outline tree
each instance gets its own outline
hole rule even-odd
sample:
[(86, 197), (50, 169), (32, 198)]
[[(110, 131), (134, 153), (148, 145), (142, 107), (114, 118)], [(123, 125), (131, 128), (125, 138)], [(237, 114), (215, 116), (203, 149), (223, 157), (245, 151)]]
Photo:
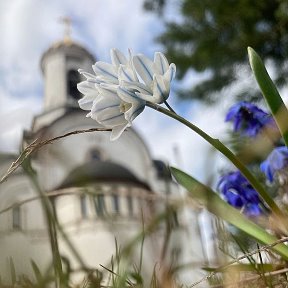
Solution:
[[(288, 0), (179, 0), (178, 4), (182, 15), (181, 21), (166, 23), (166, 31), (157, 40), (163, 44), (170, 61), (177, 64), (178, 76), (181, 80), (190, 68), (197, 72), (207, 72), (205, 79), (187, 91), (180, 91), (180, 96), (190, 98), (196, 98), (204, 100), (211, 100), (211, 95), (236, 81), (238, 70), (248, 64), (247, 47), (251, 46), (259, 53), (264, 60), (271, 60), (270, 63), (276, 68), (275, 77), (276, 84), (282, 87), (288, 80), (287, 56), (288, 52)], [(148, 10), (161, 12), (169, 0), (146, 0), (144, 6)], [(243, 92), (248, 97), (255, 96), (255, 92), (248, 89)]]

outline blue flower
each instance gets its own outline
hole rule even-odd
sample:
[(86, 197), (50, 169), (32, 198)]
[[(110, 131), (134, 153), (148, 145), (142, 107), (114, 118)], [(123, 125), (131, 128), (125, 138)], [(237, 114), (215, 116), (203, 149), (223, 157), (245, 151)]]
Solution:
[(253, 137), (257, 135), (264, 126), (275, 123), (273, 119), (270, 115), (259, 108), (255, 105), (251, 103), (245, 101), (241, 101), (230, 108), (226, 116), (225, 121), (229, 121), (233, 122), (234, 126), (234, 132), (240, 132), (247, 136)]
[(272, 182), (274, 177), (274, 174), (278, 171), (288, 166), (288, 148), (285, 146), (280, 146), (282, 147), (277, 147), (268, 155), (267, 159), (260, 164), (260, 168), (263, 173), (265, 173), (266, 176), (270, 182)]
[(230, 205), (238, 209), (242, 209), (244, 213), (248, 216), (258, 216), (263, 213), (261, 206), (261, 201), (258, 194), (244, 176), (238, 171), (232, 172), (223, 175), (220, 179), (217, 186), (223, 197)]

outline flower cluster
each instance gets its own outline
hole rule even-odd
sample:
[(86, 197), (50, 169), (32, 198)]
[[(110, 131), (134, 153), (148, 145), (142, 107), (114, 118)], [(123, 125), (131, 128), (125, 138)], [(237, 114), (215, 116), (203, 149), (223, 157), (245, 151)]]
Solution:
[[(257, 193), (245, 178), (238, 172), (232, 172), (221, 177), (218, 184), (218, 188), (226, 201), (231, 205), (239, 209), (243, 209), (246, 214), (255, 216), (260, 214), (262, 210), (261, 209), (260, 200)], [(240, 132), (247, 136), (254, 137), (267, 125), (276, 129), (276, 124), (271, 116), (253, 104), (248, 102), (242, 101), (232, 106), (229, 110), (226, 116), (226, 121), (232, 121), (234, 124), (234, 132)], [(287, 178), (287, 173), (284, 169), (288, 167), (288, 148), (284, 146), (277, 147), (268, 155), (267, 159), (260, 164), (260, 169), (265, 175), (270, 182), (274, 181), (275, 175), (277, 175), (279, 181)]]
[(268, 155), (267, 159), (260, 164), (260, 168), (263, 173), (265, 173), (266, 176), (269, 181), (272, 182), (276, 173), (281, 173), (281, 169), (282, 170), (288, 166), (288, 148), (285, 146), (280, 146), (282, 147), (277, 147)]
[(175, 76), (176, 70), (175, 64), (169, 64), (165, 56), (161, 52), (156, 52), (154, 56), (154, 62), (142, 54), (132, 55), (130, 54), (128, 59), (118, 49), (111, 49), (111, 64), (100, 61), (95, 63), (92, 67), (95, 74), (88, 73), (80, 69), (79, 72), (87, 79), (77, 85), (78, 89), (85, 96), (78, 101), (81, 109), (91, 111), (86, 115), (106, 127), (112, 129), (111, 140), (116, 140), (127, 127), (131, 126), (132, 121), (145, 109), (146, 101), (150, 102), (160, 104), (166, 101), (170, 92), (170, 83)]
[[(263, 211), (260, 199), (258, 194), (244, 176), (238, 171), (236, 172), (231, 172), (221, 177), (218, 183), (218, 189), (224, 198), (228, 203), (236, 208), (241, 209), (246, 215), (253, 216), (259, 216)], [(234, 132), (239, 132), (243, 135), (251, 137), (255, 137), (260, 133), (262, 129), (268, 125), (271, 127), (276, 127), (273, 117), (255, 105), (246, 101), (242, 101), (237, 103), (230, 108), (226, 116), (225, 121), (229, 121), (233, 122)], [(271, 182), (272, 182), (274, 173), (288, 164), (288, 153), (283, 150), (287, 148), (282, 147), (279, 151), (277, 149), (262, 163), (260, 168), (266, 175)]]
[(242, 102), (237, 103), (230, 108), (226, 116), (225, 121), (229, 121), (233, 122), (234, 128), (234, 132), (240, 132), (244, 135), (252, 137), (256, 136), (263, 128), (264, 126), (269, 125), (274, 125), (274, 121), (272, 117), (267, 113), (253, 104), (245, 101), (240, 101)]
[(240, 209), (248, 216), (259, 216), (263, 212), (261, 206), (261, 202), (258, 194), (247, 180), (239, 171), (231, 172), (226, 174), (221, 177), (217, 185), (218, 189), (226, 201), (231, 205), (238, 209)]

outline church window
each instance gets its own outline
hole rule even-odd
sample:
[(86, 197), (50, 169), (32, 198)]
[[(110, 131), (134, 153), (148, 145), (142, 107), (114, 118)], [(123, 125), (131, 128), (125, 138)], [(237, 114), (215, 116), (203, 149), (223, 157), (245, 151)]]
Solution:
[(119, 203), (119, 199), (118, 195), (114, 194), (112, 196), (113, 206), (114, 212), (118, 214), (120, 211)]
[(78, 71), (74, 70), (69, 70), (67, 74), (67, 89), (68, 95), (72, 97), (73, 99), (78, 100), (79, 100), (82, 96), (78, 89), (77, 88), (77, 84), (81, 81), (81, 77)]
[(161, 179), (167, 179), (165, 180), (171, 179), (171, 175), (170, 171), (167, 166), (163, 161), (157, 160), (153, 160), (153, 162), (157, 172), (157, 177)]
[(101, 151), (100, 151), (97, 149), (92, 149), (90, 152), (90, 159), (95, 160), (101, 160), (102, 156), (101, 158)]
[(17, 206), (12, 209), (12, 226), (13, 230), (16, 230), (21, 229), (21, 213), (20, 206)]
[(133, 216), (133, 200), (131, 195), (127, 195), (127, 202), (128, 206), (129, 216)]
[(104, 216), (106, 208), (105, 206), (105, 202), (104, 195), (102, 194), (98, 194), (98, 195), (94, 197), (94, 203), (97, 216), (102, 217)]
[(86, 195), (82, 195), (80, 196), (80, 200), (81, 216), (83, 218), (87, 218), (88, 216), (87, 206)]

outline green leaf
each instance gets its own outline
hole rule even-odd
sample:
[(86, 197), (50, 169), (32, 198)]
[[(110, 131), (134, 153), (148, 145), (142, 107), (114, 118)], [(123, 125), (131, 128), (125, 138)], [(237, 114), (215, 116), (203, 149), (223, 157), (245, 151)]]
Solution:
[[(177, 182), (187, 189), (190, 197), (197, 201), (207, 209), (211, 213), (233, 225), (247, 234), (260, 242), (266, 245), (271, 244), (278, 240), (275, 236), (271, 235), (262, 228), (244, 216), (239, 211), (228, 204), (223, 200), (210, 188), (199, 182), (191, 176), (176, 168), (170, 167), (171, 171)], [(280, 255), (285, 259), (288, 260), (288, 247), (281, 243), (271, 248), (275, 252)]]
[(269, 263), (257, 264), (256, 263), (253, 265), (249, 263), (232, 263), (234, 264), (229, 267), (228, 268), (225, 264), (222, 269), (218, 267), (217, 268), (213, 267), (202, 267), (202, 269), (208, 272), (215, 272), (228, 269), (238, 271), (240, 272), (245, 271), (255, 272), (256, 268), (261, 265), (264, 271), (267, 272), (271, 272), (277, 270), (277, 266)]
[(39, 268), (35, 262), (31, 259), (30, 262), (31, 260), (31, 265), (36, 279), (38, 284), (43, 282), (43, 277), (41, 273)]
[(288, 145), (288, 111), (276, 87), (270, 77), (261, 59), (257, 53), (250, 47), (248, 47), (249, 62), (257, 82), (267, 103), (274, 118), (287, 147)]

